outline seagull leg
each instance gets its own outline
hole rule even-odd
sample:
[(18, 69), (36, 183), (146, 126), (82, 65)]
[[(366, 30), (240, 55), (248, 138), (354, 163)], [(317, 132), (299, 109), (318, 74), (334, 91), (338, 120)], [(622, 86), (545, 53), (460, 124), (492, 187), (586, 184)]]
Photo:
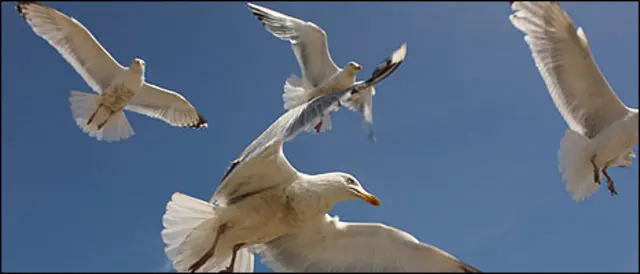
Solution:
[(590, 159), (590, 161), (594, 169), (594, 182), (599, 185), (600, 185), (600, 173), (596, 164), (595, 165), (595, 161), (596, 155), (593, 155)]
[(213, 257), (215, 249), (218, 243), (220, 237), (225, 231), (227, 227), (226, 224), (219, 227), (216, 236), (214, 240), (214, 242), (208, 251), (199, 259), (189, 267), (189, 272), (193, 273), (199, 269), (201, 267), (212, 257)]
[(614, 183), (610, 176), (609, 176), (607, 172), (607, 168), (606, 167), (602, 169), (602, 172), (605, 176), (607, 180), (608, 188), (612, 196), (613, 196), (617, 195), (617, 191), (616, 191)]
[(109, 110), (110, 112), (107, 119), (105, 119), (105, 121), (98, 125), (97, 129), (100, 130), (103, 128), (112, 116), (114, 113), (114, 111), (110, 110)]
[(99, 105), (98, 108), (96, 108), (95, 112), (91, 115), (89, 119), (88, 119), (86, 124), (89, 125), (90, 125), (95, 117), (95, 116), (102, 106), (103, 105)]
[(321, 121), (314, 127), (316, 131), (316, 133), (319, 133), (321, 128), (323, 124), (323, 122)]
[(238, 250), (245, 244), (243, 243), (239, 244), (236, 244), (233, 248), (232, 252), (232, 256), (230, 264), (226, 269), (220, 271), (219, 273), (233, 273), (235, 261), (236, 259)]

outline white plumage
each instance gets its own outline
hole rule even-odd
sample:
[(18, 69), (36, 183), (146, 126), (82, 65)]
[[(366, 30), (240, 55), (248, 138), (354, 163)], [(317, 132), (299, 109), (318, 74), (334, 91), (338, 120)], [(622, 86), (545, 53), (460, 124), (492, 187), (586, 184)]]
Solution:
[[(390, 57), (378, 67), (367, 81), (342, 91), (315, 98), (284, 113), (244, 150), (228, 169), (209, 203), (177, 193), (172, 198), (163, 217), (163, 239), (167, 246), (165, 250), (176, 270), (206, 272), (217, 270), (231, 263), (237, 251), (259, 244), (267, 243), (279, 237), (300, 230), (322, 218), (336, 203), (346, 200), (363, 200), (378, 206), (380, 201), (364, 189), (353, 176), (339, 172), (311, 175), (301, 173), (291, 166), (283, 152), (283, 143), (294, 138), (298, 134), (314, 126), (329, 113), (339, 110), (342, 103), (385, 78), (398, 68), (401, 62), (392, 62)], [(234, 271), (233, 267), (227, 267), (224, 271)]]
[[(180, 249), (184, 241), (196, 242), (209, 241), (216, 235), (212, 235), (213, 231), (205, 231), (199, 228), (206, 228), (209, 221), (215, 218), (215, 207), (211, 204), (185, 195), (180, 193), (175, 193), (166, 208), (167, 213), (163, 217), (163, 226), (168, 228), (162, 232), (162, 237), (167, 246), (165, 250), (168, 257), (171, 258), (176, 269), (188, 269), (190, 261), (185, 261), (184, 258), (200, 256), (206, 250), (188, 249)], [(254, 264), (254, 255), (246, 248), (242, 248), (238, 253), (234, 266), (234, 272), (253, 272)], [(230, 262), (230, 258), (221, 264), (215, 267), (210, 268), (208, 272), (214, 272), (223, 270)], [(197, 247), (206, 247), (203, 245), (194, 245)]]
[(567, 123), (569, 128), (565, 136), (562, 140), (558, 156), (563, 177), (569, 191), (574, 199), (580, 201), (592, 195), (598, 188), (600, 171), (607, 177), (611, 193), (616, 194), (613, 182), (607, 173), (607, 168), (620, 166), (627, 167), (631, 165), (634, 155), (632, 148), (638, 144), (638, 110), (624, 105), (613, 91), (594, 61), (586, 36), (582, 28), (576, 29), (570, 18), (557, 2), (513, 2), (511, 6), (514, 12), (509, 18), (514, 26), (525, 33), (525, 40), (531, 50), (533, 58), (556, 106)]
[(408, 233), (380, 223), (349, 223), (339, 221), (337, 217), (324, 215), (307, 224), (305, 228), (278, 238), (256, 248), (263, 258), (262, 262), (279, 272), (480, 272), (479, 270), (459, 260), (453, 256), (433, 246), (420, 242)]
[[(290, 109), (322, 95), (340, 91), (362, 82), (355, 82), (357, 72), (363, 67), (352, 61), (347, 63), (344, 69), (338, 67), (333, 61), (329, 51), (326, 33), (323, 29), (311, 22), (307, 22), (255, 4), (248, 3), (249, 9), (261, 22), (268, 31), (280, 39), (289, 41), (295, 54), (302, 72), (302, 79), (296, 75), (292, 75), (285, 81), (283, 97), (285, 109)], [(375, 93), (375, 89), (373, 85), (356, 96), (351, 98), (352, 102), (350, 109), (360, 112), (363, 116), (365, 129), (369, 138), (373, 140), (375, 138), (372, 127), (372, 97)], [(311, 129), (317, 132), (327, 131), (331, 129), (330, 116), (326, 116), (321, 122)], [(402, 58), (406, 55), (406, 44)]]
[(126, 68), (120, 65), (100, 44), (80, 22), (38, 2), (19, 2), (16, 9), (26, 20), (36, 34), (49, 42), (82, 77), (85, 81), (98, 95), (81, 93), (76, 91), (71, 92), (70, 100), (73, 116), (79, 127), (85, 132), (99, 140), (114, 141), (127, 139), (134, 133), (123, 111), (125, 109), (163, 120), (173, 126), (199, 128), (207, 127), (207, 123), (200, 113), (180, 94), (145, 82), (144, 76), (145, 66), (144, 61), (138, 58), (134, 59), (130, 67)]

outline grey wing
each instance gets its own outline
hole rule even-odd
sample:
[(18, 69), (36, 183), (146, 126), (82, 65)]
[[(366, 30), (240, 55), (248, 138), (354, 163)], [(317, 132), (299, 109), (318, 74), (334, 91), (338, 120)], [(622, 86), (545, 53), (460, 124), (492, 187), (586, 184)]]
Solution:
[(275, 36), (281, 39), (290, 41), (292, 47), (302, 71), (303, 81), (307, 84), (307, 88), (319, 86), (322, 83), (341, 70), (332, 59), (329, 52), (326, 34), (321, 28), (310, 22), (305, 22), (301, 20), (255, 4), (248, 3), (249, 9), (263, 24), (267, 30)]
[(625, 116), (628, 112), (627, 108), (616, 95), (594, 61), (586, 36), (581, 28), (576, 29), (570, 18), (557, 2), (514, 2), (511, 7), (514, 12), (509, 18), (515, 27), (525, 33), (525, 40), (529, 47), (536, 65), (549, 91), (556, 106), (572, 130), (592, 138), (611, 123)]
[(196, 128), (203, 128), (207, 127), (207, 122), (203, 116), (198, 112), (194, 106), (190, 103), (180, 94), (145, 82), (139, 92), (129, 102), (125, 109), (146, 115), (150, 117), (160, 119), (173, 126)]
[(306, 230), (301, 230), (282, 236), (263, 245), (258, 246), (257, 250), (262, 258), (262, 262), (278, 272), (480, 272), (479, 270), (459, 260), (453, 256), (433, 246), (420, 242), (411, 235), (395, 228), (378, 223), (350, 223), (342, 222), (325, 214), (323, 218), (305, 226)]
[(95, 92), (100, 93), (109, 86), (114, 78), (119, 74), (125, 70), (100, 44), (89, 31), (78, 21), (58, 11), (38, 2), (18, 2), (17, 7), (18, 12), (23, 16), (36, 34), (44, 39), (57, 50)]
[[(358, 112), (362, 114), (363, 118), (363, 123), (364, 129), (367, 135), (370, 140), (375, 141), (375, 136), (373, 130), (372, 106), (373, 102), (373, 95), (375, 95), (375, 86), (370, 86), (348, 100), (345, 104), (350, 110)], [(364, 82), (359, 82), (355, 84), (363, 83)]]
[(405, 42), (400, 48), (396, 50), (393, 54), (381, 62), (372, 73), (371, 77), (365, 81), (359, 81), (351, 88), (352, 92), (348, 96), (343, 98), (343, 104), (351, 110), (357, 111), (363, 115), (365, 132), (370, 140), (375, 141), (375, 136), (373, 130), (372, 107), (373, 102), (372, 101), (375, 94), (375, 89), (374, 85), (383, 80), (396, 71), (403, 62), (406, 57), (407, 49)]
[(241, 197), (264, 190), (284, 182), (289, 182), (292, 177), (297, 176), (297, 172), (290, 164), (282, 152), (283, 143), (292, 139), (300, 133), (308, 130), (317, 124), (327, 115), (338, 110), (345, 102), (349, 102), (349, 98), (378, 83), (393, 73), (403, 61), (406, 54), (406, 47), (405, 43), (401, 48), (395, 51), (393, 55), (381, 63), (372, 74), (371, 78), (342, 91), (331, 93), (317, 98), (291, 109), (282, 115), (265, 130), (259, 137), (254, 140), (230, 166), (223, 176), (222, 182), (210, 200), (222, 203), (227, 203), (235, 197)]
[[(227, 203), (241, 197), (261, 191), (282, 183), (289, 182), (292, 177), (297, 176), (297, 172), (287, 160), (282, 151), (282, 146), (284, 142), (291, 140), (300, 133), (320, 122), (323, 116), (338, 110), (340, 105), (340, 100), (349, 90), (323, 96), (292, 109), (283, 114), (264, 131), (259, 137), (255, 139), (231, 165), (224, 175), (220, 185), (210, 200), (222, 203)], [(251, 181), (245, 178), (252, 178)]]

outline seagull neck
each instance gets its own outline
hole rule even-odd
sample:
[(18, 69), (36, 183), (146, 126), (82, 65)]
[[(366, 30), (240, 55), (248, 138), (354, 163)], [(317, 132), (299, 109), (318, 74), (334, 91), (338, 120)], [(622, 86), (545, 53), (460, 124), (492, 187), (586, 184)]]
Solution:
[(322, 180), (321, 176), (313, 175), (301, 174), (298, 184), (298, 192), (301, 198), (301, 202), (305, 204), (305, 207), (313, 208), (313, 214), (324, 214), (329, 212), (330, 210), (337, 202), (330, 199), (331, 195), (327, 195), (329, 185), (321, 182)]

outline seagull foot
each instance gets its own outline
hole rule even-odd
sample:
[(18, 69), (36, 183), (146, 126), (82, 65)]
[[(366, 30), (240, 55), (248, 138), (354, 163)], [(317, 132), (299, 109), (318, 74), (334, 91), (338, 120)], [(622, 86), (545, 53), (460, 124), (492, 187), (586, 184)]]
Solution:
[(612, 196), (616, 196), (617, 195), (617, 191), (616, 191), (614, 183), (610, 176), (608, 174), (606, 168), (602, 169), (602, 172), (605, 176), (607, 180), (607, 185), (610, 192)]
[(612, 196), (616, 196), (618, 194), (613, 183), (614, 182), (608, 181), (608, 188)]

